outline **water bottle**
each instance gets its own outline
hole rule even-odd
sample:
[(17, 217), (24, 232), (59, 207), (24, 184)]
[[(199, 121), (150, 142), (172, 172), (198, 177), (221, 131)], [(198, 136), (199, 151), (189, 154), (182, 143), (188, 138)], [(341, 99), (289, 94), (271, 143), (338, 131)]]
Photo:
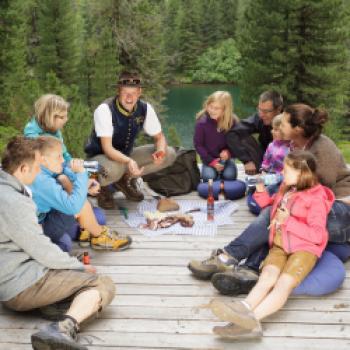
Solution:
[(98, 161), (86, 161), (86, 159), (83, 163), (84, 168), (90, 173), (98, 173), (100, 168), (99, 165)]
[(255, 188), (256, 184), (259, 183), (263, 182), (265, 186), (275, 185), (281, 182), (283, 178), (281, 174), (271, 173), (272, 174), (267, 173), (269, 174), (261, 175), (247, 176), (245, 180), (248, 188)]

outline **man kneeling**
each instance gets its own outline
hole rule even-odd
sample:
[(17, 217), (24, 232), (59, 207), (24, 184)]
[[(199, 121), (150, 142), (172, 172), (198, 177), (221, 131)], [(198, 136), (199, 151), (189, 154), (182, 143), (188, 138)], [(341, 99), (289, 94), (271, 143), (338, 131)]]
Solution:
[(110, 278), (96, 275), (96, 269), (90, 265), (83, 265), (76, 259), (63, 252), (44, 235), (41, 226), (37, 223), (36, 208), (28, 188), (40, 171), (41, 156), (38, 150), (38, 144), (36, 140), (17, 137), (9, 141), (2, 160), (2, 170), (0, 170), (0, 189), (2, 196), (2, 204), (0, 210), (0, 300), (9, 308), (18, 311), (26, 311), (39, 308), (43, 313), (48, 310), (55, 311), (60, 320), (49, 325), (31, 336), (33, 348), (37, 350), (62, 348), (69, 349), (88, 349), (84, 346), (77, 343), (77, 333), (82, 322), (100, 311), (111, 302), (115, 294), (115, 287)]

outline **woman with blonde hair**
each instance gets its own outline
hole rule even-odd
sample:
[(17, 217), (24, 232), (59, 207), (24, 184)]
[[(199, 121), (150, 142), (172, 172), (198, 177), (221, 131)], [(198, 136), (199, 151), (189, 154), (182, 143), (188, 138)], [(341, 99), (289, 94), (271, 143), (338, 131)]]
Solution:
[(228, 148), (226, 140), (226, 133), (238, 122), (238, 118), (233, 114), (233, 103), (230, 93), (223, 91), (216, 91), (207, 98), (203, 105), (203, 109), (197, 113), (195, 131), (193, 140), (195, 148), (203, 163), (201, 177), (205, 182), (211, 179), (215, 180), (218, 178), (225, 180), (235, 180), (237, 175), (237, 169), (231, 154)]

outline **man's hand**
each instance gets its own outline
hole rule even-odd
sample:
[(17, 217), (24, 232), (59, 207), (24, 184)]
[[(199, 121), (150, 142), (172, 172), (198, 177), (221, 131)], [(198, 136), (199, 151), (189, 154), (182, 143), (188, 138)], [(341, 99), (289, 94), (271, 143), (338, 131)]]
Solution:
[(99, 182), (94, 179), (89, 179), (88, 182), (88, 191), (89, 195), (94, 196), (96, 196), (100, 191), (100, 186)]
[(153, 161), (155, 165), (159, 165), (163, 163), (165, 156), (165, 152), (161, 150), (159, 150), (155, 152), (152, 155)]
[(94, 266), (90, 265), (84, 265), (84, 270), (85, 272), (95, 274), (97, 270), (96, 269)]
[(85, 171), (83, 164), (84, 161), (81, 159), (72, 159), (70, 162), (70, 166), (71, 170), (75, 173), (81, 173)]
[(244, 164), (245, 172), (248, 175), (253, 175), (257, 173), (257, 170), (254, 162), (250, 161)]
[(127, 163), (129, 172), (132, 176), (137, 177), (141, 176), (144, 170), (144, 167), (140, 168), (139, 167), (137, 163), (132, 159), (130, 158), (129, 162)]

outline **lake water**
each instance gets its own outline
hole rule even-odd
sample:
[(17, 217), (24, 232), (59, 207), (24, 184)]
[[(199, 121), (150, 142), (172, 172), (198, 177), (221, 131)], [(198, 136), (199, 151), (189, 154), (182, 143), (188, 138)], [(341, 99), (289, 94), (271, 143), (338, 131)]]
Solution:
[(195, 121), (195, 116), (198, 111), (202, 109), (203, 102), (209, 95), (218, 90), (222, 90), (230, 92), (233, 98), (235, 112), (240, 116), (246, 117), (252, 109), (242, 105), (239, 96), (239, 89), (237, 86), (220, 84), (216, 85), (192, 85), (173, 86), (170, 87), (164, 104), (167, 109), (165, 113), (166, 118), (165, 127), (165, 131), (167, 134), (167, 130), (170, 125), (175, 126), (178, 135), (181, 139), (183, 146), (187, 148), (193, 148), (193, 136)]

